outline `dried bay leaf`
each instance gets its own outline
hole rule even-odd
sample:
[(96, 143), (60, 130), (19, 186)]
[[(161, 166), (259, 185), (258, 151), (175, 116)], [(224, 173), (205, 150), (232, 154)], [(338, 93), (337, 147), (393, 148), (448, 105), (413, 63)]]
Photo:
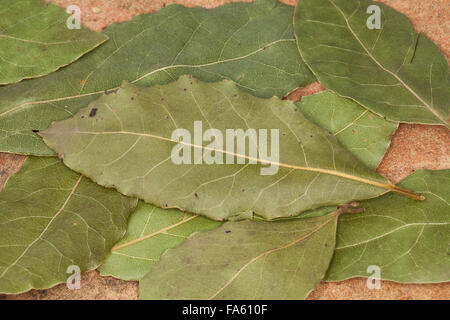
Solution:
[[(140, 202), (137, 209), (130, 217), (126, 236), (112, 248), (111, 253), (105, 261), (98, 269), (102, 276), (113, 276), (120, 279), (127, 280), (139, 280), (149, 272), (155, 264), (159, 262), (163, 253), (168, 249), (176, 247), (185, 241), (191, 235), (198, 232), (202, 232), (220, 227), (222, 223), (218, 222), (196, 215), (184, 213), (176, 209), (168, 209), (164, 210), (151, 205)], [(313, 211), (302, 213), (301, 218), (311, 218), (325, 215), (337, 210), (337, 207), (325, 207)]]
[(128, 216), (136, 206), (137, 200), (126, 197), (114, 191), (103, 188), (63, 166), (58, 159), (52, 157), (44, 158), (30, 157), (25, 161), (21, 171), (8, 180), (4, 189), (0, 194), (0, 293), (21, 293), (33, 288), (44, 289), (66, 281), (70, 275), (66, 272), (69, 266), (77, 266), (83, 271), (95, 269), (101, 264), (114, 244), (123, 237), (126, 229)]
[[(449, 127), (450, 78), (447, 60), (434, 43), (423, 34), (417, 34), (413, 29), (407, 17), (380, 2), (365, 0), (299, 0), (295, 11), (294, 26), (300, 52), (304, 60), (324, 86), (342, 96), (351, 98), (368, 109), (390, 120), (414, 123), (439, 124)], [(381, 10), (381, 29), (369, 29), (366, 24), (370, 16), (366, 11), (370, 5), (377, 5)]]
[(424, 194), (427, 200), (420, 202), (414, 201), (392, 194), (360, 203), (367, 211), (357, 215), (343, 215), (339, 220), (338, 226), (336, 250), (329, 270), (326, 279), (332, 281), (338, 281), (354, 277), (366, 277), (372, 274), (367, 269), (372, 265), (380, 268), (381, 279), (407, 283), (426, 283), (450, 281), (450, 258), (449, 254), (450, 234), (450, 170), (431, 171), (421, 170), (414, 173), (404, 180), (400, 185), (406, 188), (411, 188)]
[(0, 89), (0, 151), (23, 154), (54, 155), (31, 130), (46, 129), (52, 121), (66, 119), (108, 90), (116, 89), (124, 79), (144, 87), (176, 80), (182, 74), (191, 74), (205, 81), (234, 80), (241, 88), (261, 97), (284, 96), (296, 88), (316, 80), (302, 60), (296, 47), (292, 23), (293, 8), (272, 0), (262, 0), (255, 3), (231, 3), (214, 9), (188, 8), (177, 5), (170, 5), (157, 13), (136, 16), (131, 22), (110, 25), (103, 33), (112, 40), (73, 64), (44, 78), (31, 80)]
[(226, 223), (218, 229), (195, 234), (177, 248), (168, 250), (162, 258), (140, 282), (140, 299), (304, 299), (324, 277), (333, 254), (338, 213), (334, 212), (326, 216), (277, 222), (246, 221)]
[(388, 121), (364, 108), (351, 100), (343, 98), (331, 92), (324, 92), (313, 95), (304, 97), (297, 105), (305, 115), (308, 118), (323, 128), (329, 130), (343, 146), (353, 153), (355, 157), (372, 169), (377, 168), (390, 144), (391, 138), (398, 127), (398, 123)]
[[(48, 129), (40, 133), (46, 144), (56, 151), (69, 167), (84, 174), (103, 186), (115, 188), (126, 195), (140, 198), (159, 207), (176, 208), (204, 215), (216, 220), (250, 218), (256, 215), (266, 219), (293, 216), (305, 211), (325, 206), (344, 204), (356, 200), (376, 197), (389, 191), (398, 192), (415, 199), (422, 199), (419, 195), (392, 185), (377, 173), (363, 165), (332, 136), (306, 119), (292, 102), (276, 98), (266, 99), (257, 98), (239, 89), (234, 82), (228, 81), (205, 83), (183, 75), (179, 80), (168, 85), (141, 88), (125, 82), (117, 93), (104, 96), (70, 119), (55, 123)], [(195, 121), (203, 121), (205, 128), (215, 128), (225, 135), (227, 129), (279, 130), (279, 159), (275, 161), (261, 152), (255, 157), (249, 156), (249, 143), (244, 146), (245, 151), (225, 150), (227, 143), (211, 145), (207, 143), (173, 140), (172, 135), (175, 130), (184, 129), (193, 136)], [(225, 164), (175, 164), (172, 157), (173, 147), (184, 147), (201, 156), (216, 153)], [(269, 175), (260, 174), (270, 166), (273, 174)], [(266, 144), (273, 145), (277, 140), (269, 137)], [(226, 163), (226, 156), (231, 156), (234, 164)], [(246, 164), (238, 164), (236, 160), (242, 160)], [(250, 159), (259, 163), (250, 164)]]
[(68, 29), (66, 22), (70, 16), (55, 5), (46, 3), (40, 0), (24, 0), (18, 1), (0, 0), (0, 85), (14, 83), (26, 79), (43, 76), (71, 63), (109, 39), (106, 35), (85, 29)]
[(149, 272), (155, 263), (159, 261), (161, 256), (167, 249), (175, 247), (184, 241), (192, 233), (204, 231), (219, 227), (221, 223), (199, 216), (181, 212), (181, 211), (174, 209), (165, 210), (151, 205), (140, 202), (137, 209), (131, 216), (129, 220), (127, 233), (123, 239), (112, 248), (111, 253), (102, 265), (98, 269), (102, 276), (113, 276), (125, 280), (139, 280)]

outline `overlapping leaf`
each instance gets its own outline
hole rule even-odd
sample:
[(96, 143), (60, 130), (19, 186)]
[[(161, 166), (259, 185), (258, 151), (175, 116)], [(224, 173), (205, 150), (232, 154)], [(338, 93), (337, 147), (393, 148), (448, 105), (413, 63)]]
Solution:
[(417, 171), (400, 184), (406, 188), (410, 188), (421, 192), (428, 198), (422, 202), (413, 201), (391, 194), (365, 202), (360, 205), (366, 208), (365, 213), (354, 215), (344, 215), (339, 220), (337, 242), (335, 254), (326, 278), (333, 281), (342, 280), (353, 277), (363, 277), (371, 275), (367, 270), (369, 266), (376, 266), (380, 268), (380, 275), (382, 279), (411, 283), (443, 282), (450, 281), (450, 258), (449, 254), (450, 236), (450, 169), (440, 171)]
[(24, 79), (43, 76), (71, 63), (98, 46), (108, 39), (106, 35), (90, 31), (86, 29), (68, 29), (66, 22), (69, 15), (55, 5), (46, 3), (40, 0), (24, 0), (18, 1), (0, 0), (0, 85), (18, 82)]
[[(343, 96), (351, 98), (374, 112), (391, 120), (432, 124), (442, 124), (449, 127), (450, 105), (450, 79), (447, 61), (436, 45), (423, 34), (417, 34), (406, 17), (381, 3), (367, 0), (298, 0), (294, 22), (298, 45), (302, 57), (323, 85)], [(370, 5), (376, 5), (381, 11), (381, 29), (368, 29), (367, 22), (370, 16), (367, 12)]]
[[(392, 190), (416, 198), (421, 197), (391, 185), (382, 177), (362, 164), (336, 141), (335, 137), (308, 121), (291, 101), (284, 101), (277, 98), (267, 99), (258, 98), (238, 89), (232, 81), (204, 83), (184, 75), (177, 81), (164, 86), (156, 86), (144, 89), (125, 83), (117, 93), (104, 96), (71, 118), (54, 124), (48, 129), (40, 133), (48, 145), (55, 150), (69, 167), (88, 176), (101, 185), (116, 188), (125, 195), (136, 196), (149, 203), (168, 208), (173, 207), (204, 215), (217, 220), (251, 217), (255, 214), (266, 219), (296, 215), (304, 211), (324, 206), (347, 203), (355, 199), (365, 199), (375, 197)], [(263, 151), (264, 143), (261, 137), (250, 137), (242, 150), (238, 150), (235, 136), (227, 139), (234, 142), (234, 149), (229, 149), (221, 139), (226, 138), (226, 129), (237, 130), (267, 130), (267, 156)], [(215, 127), (223, 137), (210, 137), (210, 142), (179, 140), (171, 137), (175, 130), (183, 129), (194, 137), (194, 123), (202, 120), (204, 130)], [(174, 164), (173, 152), (186, 154), (190, 163)], [(210, 163), (192, 161), (194, 154), (215, 159)], [(278, 130), (279, 139), (271, 136), (271, 130)], [(249, 154), (253, 145), (258, 154)], [(278, 153), (280, 159), (270, 158)], [(177, 151), (181, 147), (189, 150)], [(278, 144), (279, 150), (273, 147)]]
[[(160, 256), (166, 250), (182, 243), (190, 233), (203, 231), (207, 228), (212, 228), (221, 225), (200, 217), (182, 213), (177, 210), (162, 210), (148, 204), (141, 204), (140, 208), (131, 216), (126, 237), (112, 250), (111, 254), (99, 269), (102, 275), (111, 275), (124, 280), (138, 280), (151, 270), (152, 266), (160, 260)], [(378, 166), (389, 144), (390, 137), (396, 129), (398, 124), (384, 120), (351, 101), (340, 97), (330, 92), (326, 92), (303, 98), (297, 105), (306, 116), (333, 133), (342, 144), (364, 163), (374, 169)], [(319, 216), (331, 211), (325, 207), (324, 210), (318, 210), (308, 213), (303, 213), (302, 216)]]
[(110, 25), (104, 32), (111, 40), (79, 61), (47, 77), (24, 82), (7, 88), (0, 88), (0, 151), (24, 154), (45, 155), (53, 154), (32, 131), (48, 128), (52, 121), (66, 119), (108, 90), (116, 88), (125, 80), (144, 86), (167, 83), (178, 78), (180, 74), (192, 74), (205, 81), (234, 80), (242, 89), (262, 97), (283, 96), (298, 87), (312, 82), (314, 78), (299, 56), (293, 33), (292, 20), (293, 9), (274, 0), (262, 0), (255, 3), (232, 3), (214, 9), (188, 8), (172, 4), (157, 13), (137, 16), (130, 22)]
[(107, 256), (111, 248), (125, 233), (128, 216), (135, 208), (137, 200), (125, 197), (114, 191), (103, 188), (66, 168), (55, 158), (29, 158), (25, 162), (21, 171), (9, 179), (4, 189), (0, 194), (0, 293), (19, 293), (34, 288), (48, 288), (58, 283), (65, 282), (70, 275), (66, 273), (69, 266), (77, 266), (83, 271), (95, 269)]
[(338, 214), (335, 212), (325, 216), (313, 218), (279, 222), (260, 222), (252, 221), (230, 222), (217, 229), (193, 235), (179, 247), (167, 251), (159, 262), (140, 282), (140, 299), (304, 299), (309, 293), (323, 278), (328, 267), (334, 250), (337, 218)]
[(155, 263), (159, 261), (161, 256), (167, 249), (175, 247), (182, 243), (190, 234), (212, 229), (220, 226), (220, 223), (208, 219), (203, 217), (182, 212), (175, 209), (164, 210), (148, 204), (141, 202), (138, 206), (137, 210), (131, 215), (126, 236), (112, 248), (111, 253), (99, 269), (101, 275), (108, 276), (112, 276), (126, 280), (139, 280), (149, 272)]
[(391, 137), (398, 127), (398, 123), (388, 121), (378, 116), (350, 100), (341, 97), (331, 92), (324, 92), (313, 95), (304, 97), (301, 102), (296, 104), (306, 116), (320, 126), (330, 131), (337, 139), (340, 143), (355, 155), (355, 157), (372, 169), (376, 169), (381, 161), (390, 143)]

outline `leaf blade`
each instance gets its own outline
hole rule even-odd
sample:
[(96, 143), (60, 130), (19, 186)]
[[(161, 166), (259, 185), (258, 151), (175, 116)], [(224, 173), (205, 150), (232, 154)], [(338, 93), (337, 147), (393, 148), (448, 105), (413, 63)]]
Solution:
[(336, 249), (335, 254), (326, 277), (327, 281), (338, 281), (354, 277), (368, 277), (367, 269), (371, 264), (380, 267), (380, 275), (382, 279), (406, 283), (432, 283), (450, 281), (450, 259), (448, 255), (448, 245), (450, 241), (450, 216), (449, 203), (450, 195), (447, 187), (450, 180), (450, 170), (430, 171), (420, 170), (409, 176), (401, 185), (421, 192), (428, 198), (424, 202), (412, 202), (408, 200), (391, 194), (360, 204), (367, 209), (364, 213), (352, 216), (341, 216), (339, 223)]
[[(283, 96), (298, 87), (314, 81), (314, 77), (299, 56), (295, 43), (291, 17), (293, 9), (274, 0), (267, 0), (254, 3), (232, 3), (214, 9), (188, 8), (177, 5), (170, 5), (157, 13), (137, 16), (130, 22), (110, 25), (104, 32), (112, 40), (77, 62), (58, 72), (41, 79), (37, 79), (0, 89), (0, 151), (23, 154), (54, 155), (32, 131), (45, 129), (54, 121), (68, 118), (90, 102), (101, 96), (106, 91), (111, 92), (118, 88), (123, 80), (146, 86), (171, 82), (182, 74), (192, 74), (205, 81), (218, 81), (224, 79), (231, 79), (239, 84), (242, 88), (262, 97)], [(254, 36), (255, 30), (266, 30), (258, 36)]]
[(0, 57), (0, 67), (2, 71), (0, 75), (0, 85), (9, 84), (32, 78), (41, 77), (73, 62), (88, 52), (96, 48), (109, 38), (103, 34), (94, 32), (85, 29), (71, 30), (66, 27), (66, 20), (70, 17), (55, 5), (45, 3), (39, 0), (27, 0), (14, 2), (3, 0), (0, 3), (2, 10), (0, 17)]
[(4, 189), (0, 194), (0, 231), (0, 293), (21, 293), (33, 288), (44, 289), (65, 281), (69, 276), (66, 272), (67, 266), (76, 265), (83, 271), (95, 269), (105, 258), (110, 249), (124, 234), (128, 216), (135, 206), (137, 201), (100, 187), (66, 168), (56, 158), (29, 158), (25, 162), (21, 171), (9, 179)]
[[(48, 129), (40, 133), (46, 143), (60, 155), (69, 167), (86, 175), (101, 185), (117, 188), (123, 194), (135, 196), (160, 207), (173, 207), (204, 215), (217, 220), (250, 217), (254, 214), (267, 219), (296, 215), (304, 211), (326, 206), (347, 203), (354, 200), (372, 198), (394, 189), (402, 193), (409, 193), (387, 183), (385, 178), (361, 164), (330, 135), (304, 118), (292, 102), (278, 99), (259, 99), (239, 90), (233, 82), (203, 83), (189, 77), (182, 77), (177, 81), (165, 86), (157, 86), (143, 89), (124, 83), (122, 88), (114, 95), (107, 95), (81, 111), (74, 118), (55, 123)], [(250, 165), (250, 160), (263, 162), (260, 154), (257, 158), (249, 156), (247, 144), (245, 151), (225, 150), (225, 142), (215, 148), (172, 139), (173, 130), (184, 128), (189, 132), (194, 132), (194, 124), (199, 119), (222, 132), (230, 129), (279, 130), (279, 161), (264, 160), (272, 166), (279, 166), (274, 175), (261, 175), (262, 164)], [(173, 149), (177, 145), (221, 154), (223, 164), (190, 164), (176, 165), (171, 162)], [(244, 159), (247, 164), (226, 163), (225, 155), (231, 155)], [(279, 200), (274, 203), (273, 195)], [(138, 117), (143, 122), (137, 123)], [(329, 193), (322, 192), (331, 189)]]
[[(384, 4), (367, 0), (359, 0), (351, 3), (339, 0), (322, 0), (318, 3), (308, 0), (302, 0), (298, 2), (294, 21), (299, 49), (303, 58), (324, 86), (345, 97), (349, 97), (372, 111), (391, 120), (416, 123), (439, 124), (449, 127), (449, 107), (447, 102), (450, 96), (448, 64), (444, 56), (433, 42), (423, 35), (417, 36), (407, 18)], [(365, 9), (374, 4), (381, 8), (382, 29), (369, 30), (366, 26), (366, 22), (369, 17)], [(413, 61), (410, 55), (414, 50)], [(326, 11), (326, 15), (320, 14)]]
[(209, 230), (220, 226), (220, 223), (198, 216), (186, 213), (173, 209), (169, 210), (165, 210), (140, 202), (139, 206), (130, 218), (127, 233), (124, 238), (113, 247), (110, 254), (103, 264), (98, 269), (102, 276), (113, 276), (120, 279), (138, 281), (149, 272), (155, 263), (159, 261), (161, 256), (167, 249), (175, 247), (182, 243), (190, 234)]
[(296, 104), (307, 117), (323, 128), (328, 130), (337, 138), (339, 142), (351, 152), (362, 162), (370, 168), (375, 170), (378, 166), (383, 158), (386, 151), (390, 144), (391, 138), (398, 127), (398, 123), (387, 121), (348, 99), (342, 98), (331, 92), (324, 92), (313, 95), (304, 97), (301, 102)]
[(335, 213), (326, 216), (309, 219), (300, 219), (287, 222), (258, 222), (252, 221), (230, 222), (217, 229), (193, 235), (178, 248), (169, 250), (163, 255), (162, 259), (140, 282), (140, 299), (304, 299), (323, 277), (332, 255), (334, 246), (337, 215)]

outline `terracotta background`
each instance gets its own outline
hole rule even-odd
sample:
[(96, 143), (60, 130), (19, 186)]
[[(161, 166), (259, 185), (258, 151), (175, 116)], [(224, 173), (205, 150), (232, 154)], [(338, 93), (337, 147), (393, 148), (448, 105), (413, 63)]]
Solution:
[[(410, 125), (402, 124), (394, 136), (391, 145), (382, 162), (377, 170), (394, 182), (399, 182), (416, 169), (450, 169), (450, 131), (441, 126)], [(154, 12), (161, 9), (165, 4), (178, 3), (187, 6), (201, 6), (207, 8), (215, 7), (231, 1), (225, 0), (116, 0), (44, 0), (48, 2), (53, 2), (64, 8), (73, 4), (77, 5), (81, 8), (83, 25), (99, 32), (112, 22), (128, 21), (138, 14)], [(310, 294), (309, 299), (450, 299), (450, 283), (414, 285), (382, 281), (381, 290), (369, 290), (366, 286), (366, 279), (356, 278), (336, 283), (322, 283)], [(48, 290), (36, 290), (16, 296), (0, 296), (0, 299), (138, 299), (138, 282), (128, 282), (108, 277), (100, 277), (95, 270), (82, 275), (81, 290), (69, 291), (64, 284)], [(450, 0), (383, 0), (381, 1), (408, 16), (417, 31), (421, 31), (437, 43), (449, 61), (450, 53)], [(0, 153), (0, 190), (10, 175), (18, 171), (25, 157)], [(302, 96), (324, 90), (320, 84), (316, 83), (292, 93), (289, 98), (293, 100), (300, 100)], [(295, 5), (296, 0), (283, 0), (286, 4)]]

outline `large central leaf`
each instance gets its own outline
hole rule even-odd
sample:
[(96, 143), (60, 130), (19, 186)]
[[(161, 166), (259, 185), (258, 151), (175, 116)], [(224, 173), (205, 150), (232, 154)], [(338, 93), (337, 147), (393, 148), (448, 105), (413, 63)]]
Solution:
[(103, 262), (112, 246), (124, 235), (127, 225), (128, 215), (136, 208), (137, 200), (123, 196), (117, 192), (100, 187), (88, 179), (67, 169), (57, 158), (31, 158), (26, 160), (20, 172), (10, 178), (0, 196), (0, 293), (19, 293), (34, 288), (48, 288), (58, 283), (64, 282), (71, 276), (67, 272), (68, 266), (77, 266), (82, 271), (95, 269)]
[(157, 13), (138, 16), (130, 22), (110, 25), (104, 32), (111, 40), (101, 47), (70, 66), (44, 78), (27, 81), (5, 88), (0, 88), (0, 151), (23, 154), (46, 155), (53, 154), (32, 131), (47, 128), (53, 121), (67, 118), (108, 90), (116, 88), (125, 80), (144, 86), (166, 83), (176, 79), (182, 74), (192, 74), (205, 81), (233, 80), (243, 89), (261, 97), (284, 96), (296, 88), (314, 81), (314, 77), (300, 57), (295, 44), (292, 22), (293, 8), (279, 3), (275, 0), (263, 0), (256, 3), (235, 3), (212, 9), (193, 8), (171, 5)]
[[(365, 199), (375, 197), (392, 190), (419, 199), (417, 195), (391, 185), (382, 177), (362, 164), (338, 143), (336, 138), (306, 119), (293, 102), (276, 98), (268, 99), (257, 98), (239, 89), (233, 82), (203, 83), (184, 75), (177, 81), (165, 86), (157, 86), (143, 89), (125, 82), (117, 93), (104, 96), (71, 118), (54, 124), (41, 134), (48, 145), (55, 150), (69, 167), (86, 175), (102, 185), (116, 188), (125, 195), (136, 196), (160, 207), (175, 207), (191, 212), (202, 214), (217, 220), (256, 215), (269, 219), (292, 216), (304, 211), (328, 205), (343, 204), (356, 199)], [(267, 131), (267, 147), (261, 137), (251, 136), (243, 148), (238, 150), (235, 136), (225, 142), (226, 130), (240, 130)], [(193, 127), (201, 120), (205, 131), (215, 127), (224, 138), (209, 138), (212, 142), (202, 141), (202, 133), (195, 134)], [(174, 148), (184, 147), (189, 163), (177, 164), (172, 155)], [(174, 130), (183, 129), (193, 136), (192, 141), (173, 139)], [(271, 131), (278, 131), (278, 139), (272, 135)], [(198, 156), (210, 159), (198, 162)], [(235, 141), (232, 149), (225, 144)], [(249, 153), (254, 145), (255, 153)], [(273, 147), (278, 143), (279, 150)]]
[[(294, 21), (299, 50), (303, 58), (323, 85), (343, 96), (352, 98), (365, 107), (391, 120), (432, 124), (442, 124), (449, 127), (450, 105), (450, 80), (447, 60), (435, 44), (424, 35), (416, 33), (406, 17), (381, 3), (367, 0), (298, 0)], [(366, 12), (372, 4), (380, 9), (380, 29), (367, 28), (368, 21), (371, 15)]]
[(0, 85), (17, 82), (23, 79), (39, 77), (47, 74), (69, 64), (107, 40), (108, 36), (85, 29), (68, 29), (66, 22), (69, 15), (55, 5), (46, 3), (40, 0), (24, 0), (18, 1), (0, 0)]

